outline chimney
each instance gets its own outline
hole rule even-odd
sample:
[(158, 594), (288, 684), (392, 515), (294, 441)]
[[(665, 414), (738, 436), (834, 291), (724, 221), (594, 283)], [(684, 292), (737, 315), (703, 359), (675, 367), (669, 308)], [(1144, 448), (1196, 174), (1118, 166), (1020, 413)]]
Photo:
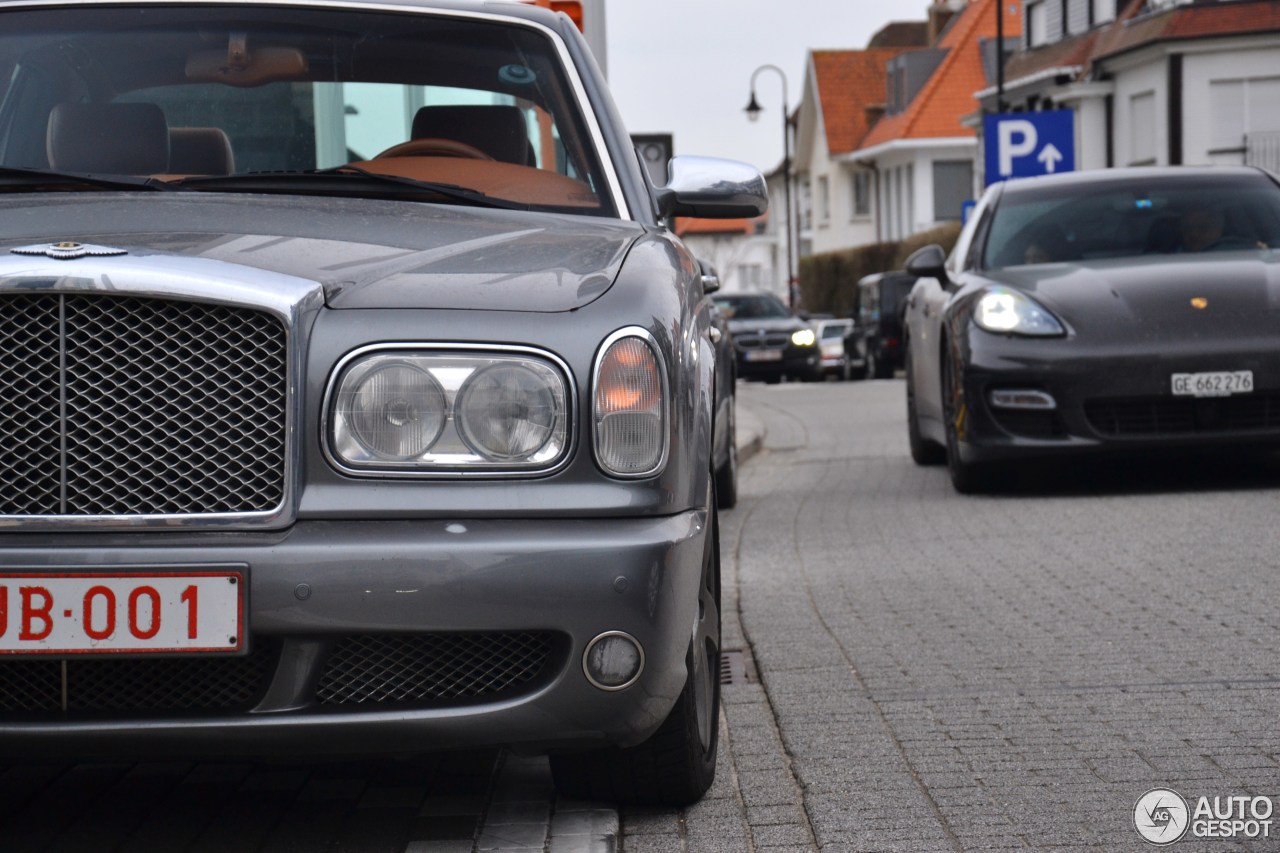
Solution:
[(955, 8), (953, 3), (948, 0), (935, 0), (928, 9), (927, 18), (927, 43), (931, 46), (936, 44), (948, 22), (959, 10)]

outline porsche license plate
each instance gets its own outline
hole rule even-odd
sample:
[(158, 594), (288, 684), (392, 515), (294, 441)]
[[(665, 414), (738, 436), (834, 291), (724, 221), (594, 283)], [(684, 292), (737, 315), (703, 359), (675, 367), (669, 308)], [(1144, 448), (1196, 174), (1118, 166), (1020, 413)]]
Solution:
[(783, 352), (779, 349), (760, 349), (758, 350), (750, 350), (745, 353), (745, 360), (752, 362), (769, 362), (782, 360)]
[(1189, 373), (1176, 373), (1172, 375), (1172, 394), (1179, 396), (1210, 397), (1228, 396), (1235, 394), (1251, 393), (1254, 389), (1252, 371), (1232, 371)]
[(69, 655), (116, 653), (235, 653), (245, 649), (245, 572), (240, 569), (154, 573), (114, 572), (0, 573), (0, 654), (46, 654)]

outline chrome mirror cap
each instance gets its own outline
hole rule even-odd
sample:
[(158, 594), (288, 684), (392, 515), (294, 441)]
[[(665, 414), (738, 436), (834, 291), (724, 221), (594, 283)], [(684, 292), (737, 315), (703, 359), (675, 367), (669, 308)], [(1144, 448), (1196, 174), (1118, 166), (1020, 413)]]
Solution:
[(705, 218), (751, 218), (763, 215), (769, 206), (765, 179), (756, 167), (738, 161), (696, 156), (681, 156), (670, 159), (668, 185), (654, 190), (660, 216), (683, 216)]

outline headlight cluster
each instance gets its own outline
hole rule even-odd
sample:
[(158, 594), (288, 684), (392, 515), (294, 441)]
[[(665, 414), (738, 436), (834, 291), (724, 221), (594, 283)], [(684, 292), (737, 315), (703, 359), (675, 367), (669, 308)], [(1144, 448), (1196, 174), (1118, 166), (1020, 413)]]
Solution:
[(404, 351), (376, 351), (350, 360), (341, 371), (330, 398), (330, 437), (333, 453), (340, 464), (355, 469), (434, 473), (464, 473), (470, 471), (540, 471), (552, 468), (566, 457), (570, 441), (570, 393), (564, 372), (546, 360), (528, 353), (478, 354), (408, 350)]
[(801, 347), (809, 347), (814, 345), (816, 341), (816, 335), (814, 331), (808, 328), (795, 331), (792, 335), (791, 340), (794, 345)]
[[(574, 394), (568, 369), (556, 358), (540, 351), (470, 352), (455, 347), (377, 346), (349, 357), (339, 368), (329, 390), (326, 407), (328, 455), (337, 466), (355, 475), (534, 475), (552, 472), (567, 462), (573, 438)], [(608, 475), (624, 478), (652, 477), (667, 463), (669, 439), (669, 397), (665, 367), (655, 340), (645, 328), (629, 327), (610, 334), (597, 351), (592, 380), (591, 428), (596, 461)]]
[(997, 333), (1036, 336), (1052, 336), (1066, 334), (1063, 326), (1051, 313), (1021, 292), (1006, 287), (994, 286), (987, 289), (978, 299), (973, 316), (977, 325), (984, 330)]

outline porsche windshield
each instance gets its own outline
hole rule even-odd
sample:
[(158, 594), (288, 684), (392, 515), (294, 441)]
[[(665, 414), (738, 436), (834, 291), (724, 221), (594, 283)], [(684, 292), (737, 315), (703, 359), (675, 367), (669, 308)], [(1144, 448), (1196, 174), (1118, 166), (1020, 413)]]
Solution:
[(298, 191), (397, 196), (397, 182), (351, 181), (345, 173), (308, 174), (345, 166), (397, 179), (413, 198), (412, 183), (471, 191), (439, 200), (495, 199), (539, 209), (605, 215), (614, 213), (599, 157), (551, 36), (519, 22), (409, 13), (352, 11), (239, 3), (233, 6), (156, 6), (0, 11), (0, 166), (62, 173), (159, 177), (183, 189), (289, 192), (289, 182), (218, 181), (219, 177), (261, 172), (298, 175)]
[(1066, 183), (1052, 187), (1008, 187), (997, 205), (985, 243), (984, 267), (992, 269), (1028, 264), (1075, 263), (1099, 259), (1145, 256), (1195, 255), (1206, 252), (1263, 250), (1280, 247), (1280, 188), (1260, 172), (1256, 176), (1239, 173), (1208, 177), (1202, 173), (1183, 177)]

